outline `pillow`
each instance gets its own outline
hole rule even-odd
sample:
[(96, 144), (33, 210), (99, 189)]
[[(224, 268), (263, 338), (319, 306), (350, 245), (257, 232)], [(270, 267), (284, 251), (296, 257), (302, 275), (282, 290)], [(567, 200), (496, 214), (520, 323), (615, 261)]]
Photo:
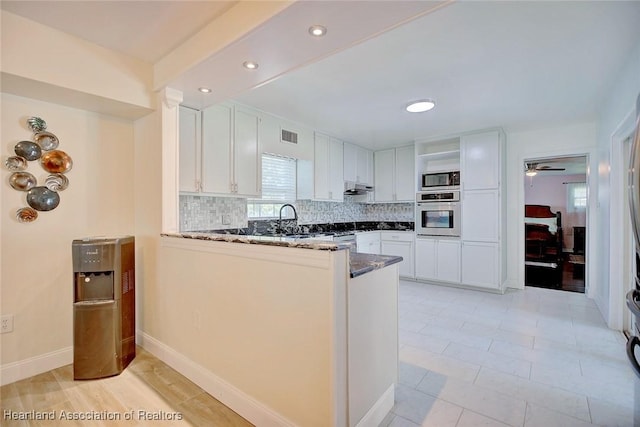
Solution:
[(557, 217), (545, 218), (541, 218), (525, 217), (525, 223), (530, 224), (539, 224), (548, 226), (549, 232), (553, 234), (557, 233)]

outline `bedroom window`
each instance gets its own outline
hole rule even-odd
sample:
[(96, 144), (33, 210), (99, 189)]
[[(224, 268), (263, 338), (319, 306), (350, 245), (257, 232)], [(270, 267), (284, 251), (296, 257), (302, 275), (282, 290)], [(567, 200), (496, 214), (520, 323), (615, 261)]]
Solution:
[(568, 212), (575, 212), (581, 210), (585, 210), (587, 205), (587, 190), (586, 183), (572, 183), (568, 185)]
[[(296, 159), (270, 154), (262, 154), (262, 195), (260, 199), (247, 199), (247, 211), (249, 219), (256, 219), (277, 218), (282, 205), (286, 203), (293, 203), (296, 199)], [(288, 215), (292, 218), (290, 209), (286, 209), (283, 213)]]

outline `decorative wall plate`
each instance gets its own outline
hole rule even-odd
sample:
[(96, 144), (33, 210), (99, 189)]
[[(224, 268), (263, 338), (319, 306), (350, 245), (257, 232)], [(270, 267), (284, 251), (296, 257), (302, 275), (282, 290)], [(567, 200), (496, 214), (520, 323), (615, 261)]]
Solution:
[(11, 187), (17, 190), (22, 191), (27, 191), (33, 188), (37, 185), (37, 180), (35, 176), (28, 172), (21, 171), (19, 172), (15, 172), (10, 176), (9, 181)]
[(13, 171), (21, 171), (26, 169), (28, 164), (26, 159), (24, 157), (18, 156), (11, 156), (6, 159), (5, 164), (8, 170)]
[(30, 129), (34, 132), (39, 132), (44, 131), (47, 127), (47, 126), (46, 122), (42, 119), (38, 117), (33, 116), (33, 117), (28, 118), (27, 123)]
[(30, 207), (20, 208), (16, 213), (16, 217), (19, 222), (26, 223), (32, 222), (36, 220), (38, 216), (38, 215), (37, 211)]
[(68, 178), (62, 174), (51, 174), (46, 178), (45, 182), (45, 186), (49, 189), (57, 192), (65, 190), (68, 186), (69, 182)]
[(43, 186), (38, 186), (31, 189), (27, 192), (27, 202), (30, 206), (36, 210), (41, 211), (49, 211), (55, 209), (58, 205), (60, 201), (60, 197), (57, 192), (50, 190)]
[(25, 140), (19, 142), (15, 145), (14, 150), (17, 155), (25, 158), (25, 159), (30, 161), (39, 159), (41, 157), (42, 151), (40, 146), (34, 142)]
[(67, 155), (64, 151), (58, 150), (52, 150), (54, 151), (49, 151), (43, 154), (40, 160), (42, 166), (47, 172), (52, 173), (65, 173), (71, 170), (73, 163), (71, 157)]
[(53, 150), (57, 148), (59, 144), (59, 140), (53, 133), (42, 131), (43, 132), (38, 132), (34, 134), (34, 141), (40, 146), (42, 150), (47, 151)]

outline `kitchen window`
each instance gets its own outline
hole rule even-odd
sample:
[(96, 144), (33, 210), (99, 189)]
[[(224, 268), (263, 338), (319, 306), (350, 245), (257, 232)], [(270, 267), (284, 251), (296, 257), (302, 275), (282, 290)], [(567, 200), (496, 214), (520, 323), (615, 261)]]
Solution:
[[(272, 154), (262, 154), (262, 195), (260, 199), (247, 199), (247, 211), (249, 219), (256, 219), (277, 218), (282, 205), (286, 203), (293, 203), (296, 199), (296, 159)], [(292, 210), (288, 209), (284, 212), (290, 214)]]

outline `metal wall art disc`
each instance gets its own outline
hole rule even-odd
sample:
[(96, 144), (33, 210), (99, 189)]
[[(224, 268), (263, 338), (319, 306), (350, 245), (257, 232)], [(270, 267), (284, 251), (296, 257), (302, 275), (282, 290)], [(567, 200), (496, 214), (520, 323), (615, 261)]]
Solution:
[(40, 160), (42, 166), (47, 172), (52, 173), (65, 173), (71, 170), (73, 163), (71, 157), (64, 152), (60, 150), (52, 150), (54, 151), (49, 151), (43, 154)]
[(43, 132), (38, 132), (34, 134), (34, 141), (40, 146), (42, 150), (47, 151), (53, 150), (57, 148), (59, 144), (58, 138), (53, 134), (49, 132)]
[(61, 174), (51, 174), (46, 178), (45, 182), (45, 186), (49, 189), (57, 192), (62, 191), (68, 187), (69, 181), (65, 175)]
[(27, 204), (38, 211), (49, 211), (55, 209), (60, 202), (60, 197), (57, 192), (50, 190), (43, 186), (37, 186), (27, 192)]
[(35, 117), (30, 117), (27, 121), (27, 123), (30, 129), (34, 132), (39, 132), (44, 131), (47, 127), (47, 126), (46, 122), (42, 119), (34, 116)]
[(38, 215), (37, 211), (30, 207), (20, 208), (16, 213), (16, 217), (19, 222), (26, 223), (32, 222), (36, 220), (38, 216)]
[(14, 148), (15, 153), (19, 156), (24, 157), (27, 161), (36, 160), (41, 157), (42, 151), (40, 146), (34, 142), (25, 140), (18, 142)]
[(11, 187), (17, 190), (22, 191), (27, 191), (33, 188), (37, 185), (37, 180), (35, 176), (28, 172), (20, 171), (22, 172), (15, 172), (10, 176), (9, 181)]
[(18, 156), (11, 156), (6, 159), (5, 164), (8, 170), (13, 171), (21, 171), (26, 169), (28, 165), (27, 161), (24, 157)]

